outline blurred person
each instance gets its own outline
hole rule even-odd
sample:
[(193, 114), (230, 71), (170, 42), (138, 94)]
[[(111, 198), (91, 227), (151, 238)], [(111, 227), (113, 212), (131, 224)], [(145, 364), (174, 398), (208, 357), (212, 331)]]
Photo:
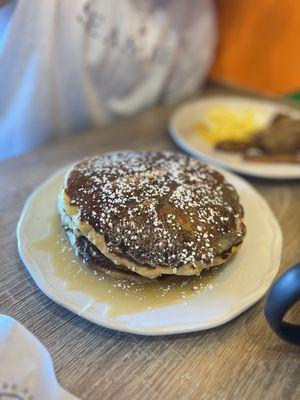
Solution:
[(131, 115), (158, 102), (176, 101), (196, 91), (208, 72), (213, 56), (216, 38), (214, 6), (211, 0), (12, 0), (0, 1), (0, 158), (14, 156), (43, 143), (56, 135), (84, 131), (93, 126), (99, 126), (119, 117)]

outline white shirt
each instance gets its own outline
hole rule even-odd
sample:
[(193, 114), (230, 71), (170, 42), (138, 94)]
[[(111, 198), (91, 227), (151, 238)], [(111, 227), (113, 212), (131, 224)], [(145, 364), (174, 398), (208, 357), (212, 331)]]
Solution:
[(215, 44), (215, 14), (211, 0), (14, 0), (0, 10), (0, 159), (21, 153), (45, 142), (52, 136), (85, 130), (92, 126), (98, 126), (115, 118), (132, 114), (157, 102), (175, 101), (197, 90), (206, 75), (211, 63)]

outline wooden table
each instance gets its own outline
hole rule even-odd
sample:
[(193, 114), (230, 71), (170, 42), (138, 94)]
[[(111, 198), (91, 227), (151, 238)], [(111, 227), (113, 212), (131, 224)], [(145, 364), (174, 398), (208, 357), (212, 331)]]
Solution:
[[(300, 399), (300, 348), (287, 344), (276, 337), (268, 327), (263, 314), (264, 299), (239, 317), (223, 326), (209, 331), (176, 336), (154, 337), (142, 337), (111, 331), (97, 326), (84, 320), (52, 302), (37, 288), (18, 257), (15, 233), (18, 219), (26, 198), (35, 187), (61, 166), (84, 156), (119, 149), (176, 149), (166, 133), (166, 123), (173, 107), (163, 107), (150, 110), (133, 119), (127, 119), (89, 134), (65, 138), (27, 155), (0, 163), (0, 312), (14, 317), (35, 334), (51, 353), (58, 379), (65, 388), (82, 399), (154, 399), (273, 399)], [(280, 223), (284, 239), (281, 272), (287, 269), (300, 260), (300, 182), (274, 182), (250, 179), (254, 186), (266, 199)], [(227, 92), (224, 88), (208, 87), (207, 92)], [(299, 314), (299, 308), (292, 313), (294, 318)]]

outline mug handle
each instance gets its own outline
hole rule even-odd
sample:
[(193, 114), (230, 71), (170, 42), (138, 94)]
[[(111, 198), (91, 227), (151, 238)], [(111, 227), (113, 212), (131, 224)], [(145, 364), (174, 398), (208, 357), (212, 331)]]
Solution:
[(280, 337), (286, 341), (300, 346), (300, 325), (291, 324), (283, 321), (284, 316), (289, 309), (300, 299), (300, 264), (297, 264), (286, 272), (280, 277), (276, 281), (271, 288), (268, 294), (265, 306), (265, 315), (268, 322), (273, 331)]

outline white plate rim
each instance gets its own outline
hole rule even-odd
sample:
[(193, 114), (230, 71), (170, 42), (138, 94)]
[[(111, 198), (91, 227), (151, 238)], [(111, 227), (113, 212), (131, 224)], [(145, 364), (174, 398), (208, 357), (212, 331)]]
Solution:
[[(240, 167), (225, 161), (220, 160), (192, 147), (182, 136), (175, 126), (176, 126), (175, 120), (178, 116), (179, 113), (186, 109), (199, 103), (204, 103), (208, 101), (214, 100), (222, 102), (231, 101), (253, 102), (253, 104), (259, 104), (267, 106), (271, 106), (286, 112), (298, 116), (300, 119), (300, 111), (286, 104), (266, 99), (258, 99), (246, 96), (230, 95), (207, 95), (207, 96), (188, 101), (175, 108), (169, 119), (168, 126), (168, 131), (171, 138), (177, 146), (187, 153), (217, 167), (232, 171), (242, 175), (271, 180), (300, 180), (300, 166), (299, 169), (299, 173), (295, 174), (285, 174), (267, 173), (264, 171), (259, 172), (258, 170), (252, 169), (248, 162), (245, 167)], [(277, 167), (278, 167), (278, 164), (273, 164)]]
[(34, 259), (28, 251), (23, 240), (23, 230), (31, 203), (36, 194), (43, 189), (61, 175), (63, 171), (67, 171), (71, 166), (65, 166), (51, 175), (30, 194), (25, 203), (18, 222), (16, 232), (18, 249), (19, 255), (25, 267), (37, 286), (46, 296), (59, 305), (79, 316), (102, 327), (122, 332), (145, 336), (157, 336), (172, 335), (184, 333), (198, 332), (218, 327), (234, 319), (250, 308), (261, 299), (270, 287), (279, 270), (281, 259), (282, 239), (282, 235), (280, 227), (270, 208), (264, 199), (247, 181), (233, 173), (214, 167), (227, 177), (231, 177), (240, 181), (255, 193), (271, 219), (273, 226), (273, 230), (276, 248), (278, 252), (276, 259), (276, 263), (268, 274), (264, 275), (263, 282), (256, 291), (241, 299), (221, 317), (201, 322), (201, 326), (196, 326), (192, 322), (190, 327), (186, 324), (175, 329), (170, 329), (168, 324), (165, 329), (164, 326), (160, 326), (158, 331), (148, 328), (132, 329), (119, 323), (115, 323), (107, 318), (100, 321), (88, 310), (81, 313), (71, 304), (65, 302), (63, 294), (54, 287), (49, 286)]

